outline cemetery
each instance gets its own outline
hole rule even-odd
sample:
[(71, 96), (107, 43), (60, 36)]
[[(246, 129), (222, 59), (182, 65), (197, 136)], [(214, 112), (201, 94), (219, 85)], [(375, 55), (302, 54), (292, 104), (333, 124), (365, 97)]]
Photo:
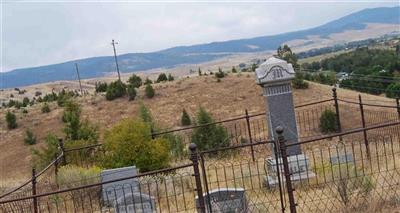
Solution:
[[(363, 209), (366, 200), (375, 200), (369, 204), (389, 208), (400, 205), (397, 200), (400, 190), (398, 183), (400, 176), (400, 170), (396, 162), (400, 159), (399, 120), (383, 123), (373, 114), (369, 117), (361, 114), (363, 122), (355, 130), (346, 119), (347, 114), (356, 113), (358, 104), (339, 99), (333, 88), (333, 99), (326, 100), (294, 107), (291, 80), (296, 76), (292, 65), (278, 58), (270, 57), (256, 69), (256, 82), (262, 89), (266, 104), (264, 112), (257, 115), (249, 115), (246, 110), (245, 116), (220, 122), (159, 133), (150, 132), (152, 138), (161, 138), (169, 134), (181, 135), (187, 153), (167, 168), (141, 172), (137, 165), (101, 170), (98, 182), (67, 188), (58, 188), (54, 185), (41, 185), (43, 174), (56, 172), (59, 166), (69, 161), (88, 166), (86, 159), (97, 153), (105, 154), (100, 145), (71, 150), (66, 150), (61, 147), (62, 152), (44, 172), (40, 172), (38, 178), (34, 175), (33, 181), (10, 193), (9, 197), (0, 198), (0, 209), (6, 212), (11, 209), (18, 208), (23, 211), (37, 210), (43, 212), (130, 212), (152, 213), (157, 212), (279, 212), (285, 210), (293, 212), (313, 212), (324, 211), (327, 207), (332, 208), (338, 212)], [(190, 143), (192, 138), (187, 136), (198, 129), (211, 126), (226, 129), (228, 145), (208, 150), (199, 149), (201, 144)], [(327, 109), (332, 109), (336, 113), (334, 131), (322, 135), (318, 124), (322, 113)], [(31, 192), (32, 188), (41, 190), (30, 194), (25, 198), (17, 195)], [(399, 115), (396, 111), (388, 113), (388, 117), (392, 118)], [(45, 191), (54, 186), (55, 191)], [(91, 149), (91, 152), (78, 152)], [(378, 107), (365, 105), (366, 108)], [(53, 199), (52, 195), (56, 195), (58, 199)]]

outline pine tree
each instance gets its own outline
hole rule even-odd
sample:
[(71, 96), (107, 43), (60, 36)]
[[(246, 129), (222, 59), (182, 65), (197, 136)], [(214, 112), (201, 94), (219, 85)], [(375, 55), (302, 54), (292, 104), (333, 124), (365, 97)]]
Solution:
[(155, 92), (152, 86), (150, 85), (152, 84), (147, 84), (145, 90), (146, 97), (151, 98), (153, 98), (155, 94)]
[(191, 121), (190, 117), (184, 108), (182, 113), (181, 120), (181, 125), (183, 126), (187, 126), (191, 125)]
[(161, 73), (158, 77), (156, 82), (158, 83), (161, 82), (168, 81), (168, 78), (166, 74), (165, 73)]
[(134, 74), (128, 79), (129, 86), (130, 85), (131, 85), (135, 88), (139, 88), (142, 84), (142, 79), (138, 76)]
[(34, 136), (33, 132), (29, 129), (27, 129), (26, 132), (26, 136), (24, 140), (25, 144), (30, 145), (36, 144), (36, 136)]
[(201, 76), (202, 76), (202, 72), (199, 66), (198, 71), (198, 75)]
[(17, 128), (16, 118), (15, 114), (14, 114), (9, 111), (8, 111), (6, 115), (6, 120), (8, 129), (13, 129)]
[(168, 76), (168, 81), (174, 81), (174, 77), (170, 74)]
[(135, 86), (133, 84), (129, 84), (127, 87), (127, 92), (129, 99), (129, 101), (134, 100), (137, 94), (136, 91)]
[(233, 65), (232, 69), (232, 73), (237, 73), (237, 71), (235, 67)]

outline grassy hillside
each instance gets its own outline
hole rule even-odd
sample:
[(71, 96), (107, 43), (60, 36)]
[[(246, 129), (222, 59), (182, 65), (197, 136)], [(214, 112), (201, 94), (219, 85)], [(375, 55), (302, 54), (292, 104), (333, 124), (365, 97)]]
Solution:
[[(243, 115), (246, 107), (250, 114), (265, 111), (265, 104), (261, 89), (256, 83), (252, 73), (230, 74), (219, 82), (212, 76), (206, 76), (186, 78), (171, 82), (155, 84), (156, 96), (152, 99), (145, 99), (143, 88), (139, 90), (137, 100), (129, 102), (127, 97), (113, 101), (106, 101), (104, 96), (99, 95), (78, 98), (78, 102), (82, 105), (82, 117), (87, 119), (99, 127), (101, 134), (123, 118), (137, 116), (140, 101), (149, 107), (154, 117), (155, 121), (165, 128), (171, 128), (179, 126), (182, 109), (186, 109), (190, 116), (194, 116), (200, 105), (212, 113), (217, 120), (225, 119)], [(50, 103), (52, 111), (46, 114), (41, 113), (41, 104), (36, 104), (28, 108), (28, 114), (24, 114), (19, 110), (13, 109), (17, 116), (18, 128), (14, 130), (7, 130), (5, 119), (6, 108), (0, 110), (0, 123), (1, 133), (0, 150), (2, 150), (0, 157), (0, 165), (1, 171), (0, 175), (1, 185), (9, 185), (29, 178), (32, 160), (31, 147), (38, 148), (42, 146), (44, 138), (50, 131), (61, 137), (63, 125), (61, 118), (63, 109), (58, 107), (56, 103)], [(294, 90), (295, 105), (331, 98), (331, 87), (318, 84), (310, 83), (310, 88), (305, 90)], [(27, 128), (32, 129), (38, 140), (38, 144), (31, 146), (24, 145), (23, 139)], [(341, 98), (356, 100), (358, 93), (351, 91), (339, 89), (338, 93)], [(382, 97), (365, 95), (363, 100), (375, 103), (382, 103), (390, 100)]]

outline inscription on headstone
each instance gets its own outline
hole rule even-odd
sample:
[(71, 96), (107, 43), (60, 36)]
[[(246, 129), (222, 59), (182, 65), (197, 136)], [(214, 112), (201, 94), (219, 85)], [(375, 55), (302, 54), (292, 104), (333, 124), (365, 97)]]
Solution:
[[(308, 157), (303, 154), (298, 155), (293, 155), (288, 157), (289, 170), (291, 174), (291, 181), (299, 181), (306, 180), (310, 178), (315, 177), (315, 175), (310, 169), (310, 165)], [(266, 159), (266, 163), (265, 164), (267, 172), (268, 173), (265, 179), (265, 184), (269, 187), (274, 186), (278, 184), (278, 176), (277, 172), (278, 172), (276, 163), (276, 159), (271, 157)], [(283, 167), (283, 163), (282, 158), (278, 158), (279, 170), (281, 181), (282, 183), (285, 180), (283, 176), (284, 172)]]
[[(102, 199), (106, 204), (111, 205), (119, 198), (124, 196), (124, 194), (134, 193), (139, 191), (138, 187), (139, 185), (138, 181), (134, 178), (129, 179), (105, 184), (102, 185)], [(135, 166), (127, 167), (113, 169), (103, 170), (101, 173), (101, 182), (104, 182), (137, 175), (137, 170)]]
[(146, 194), (140, 193), (128, 193), (130, 194), (126, 194), (123, 196), (118, 198), (114, 204), (114, 207), (117, 213), (151, 213), (156, 212), (155, 198)]
[[(230, 212), (236, 212), (243, 213), (247, 212), (247, 202), (245, 194), (245, 190), (242, 188), (219, 188), (221, 189), (216, 189), (209, 192), (208, 194), (206, 193), (203, 194), (205, 203), (206, 211), (207, 212), (223, 213)], [(196, 195), (196, 206), (199, 207), (198, 199)], [(209, 210), (211, 206), (211, 211)]]

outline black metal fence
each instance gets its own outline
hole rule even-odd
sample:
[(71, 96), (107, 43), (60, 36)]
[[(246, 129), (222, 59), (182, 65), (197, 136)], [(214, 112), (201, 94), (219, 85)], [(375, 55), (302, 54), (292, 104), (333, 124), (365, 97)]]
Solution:
[[(283, 212), (318, 212), (322, 211), (341, 212), (375, 211), (385, 209), (389, 212), (400, 207), (400, 169), (399, 165), (400, 153), (400, 133), (373, 138), (369, 138), (369, 148), (366, 147), (364, 141), (346, 140), (336, 143), (329, 139), (388, 128), (400, 125), (400, 121), (396, 121), (329, 135), (299, 142), (306, 158), (298, 156), (286, 156), (285, 151), (287, 147), (292, 146), (281, 134), (284, 129), (276, 132), (280, 135), (276, 141), (264, 141), (199, 152), (193, 143), (190, 147), (189, 163), (167, 169), (106, 181), (48, 192), (35, 192), (35, 186), (31, 196), (9, 199), (0, 201), (0, 209), (4, 212), (171, 212)], [(250, 155), (242, 155), (243, 151), (253, 146), (257, 156), (254, 161)], [(117, 184), (125, 180), (134, 180), (134, 183)]]

